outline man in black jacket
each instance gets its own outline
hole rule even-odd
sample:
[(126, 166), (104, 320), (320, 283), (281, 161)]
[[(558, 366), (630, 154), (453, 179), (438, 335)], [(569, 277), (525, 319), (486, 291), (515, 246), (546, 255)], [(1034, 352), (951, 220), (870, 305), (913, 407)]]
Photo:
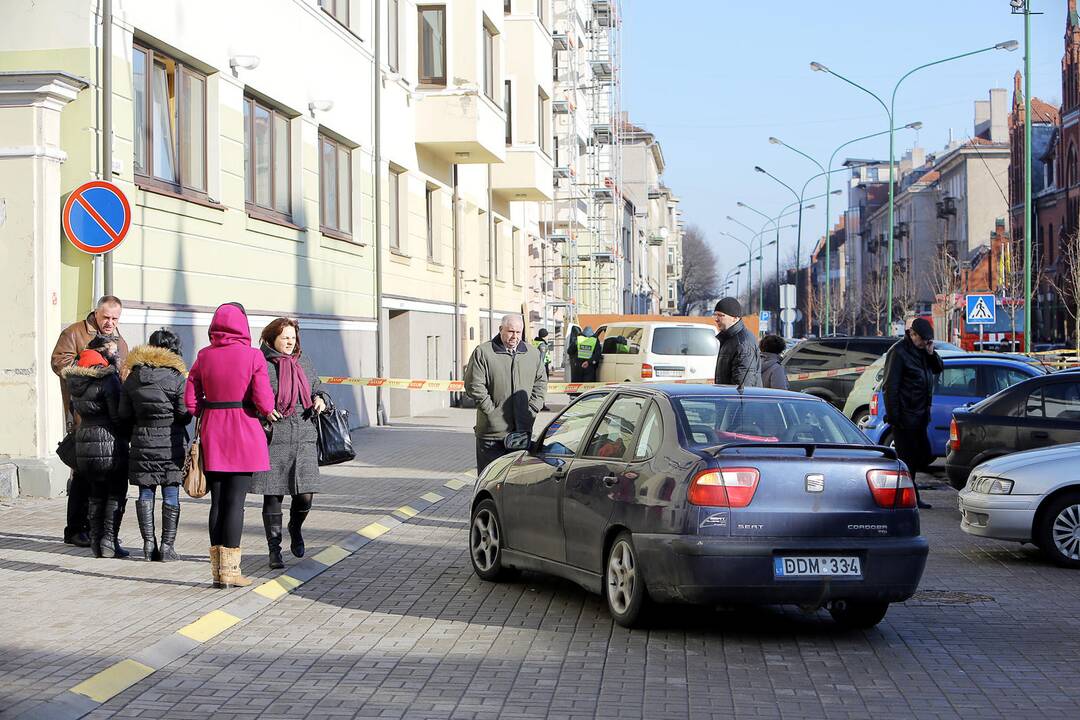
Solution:
[[(933, 325), (923, 318), (915, 318), (903, 339), (892, 346), (886, 355), (883, 385), (886, 419), (890, 426), (897, 454), (908, 467), (914, 484), (917, 472), (926, 468), (933, 458), (927, 433), (936, 378), (944, 369), (942, 359), (934, 350)], [(919, 498), (918, 507), (926, 509), (932, 507)]]
[(714, 322), (719, 332), (716, 336), (720, 344), (713, 380), (716, 384), (757, 387), (761, 386), (760, 359), (757, 341), (741, 321), (742, 312), (741, 305), (735, 298), (727, 297), (717, 302), (714, 311)]

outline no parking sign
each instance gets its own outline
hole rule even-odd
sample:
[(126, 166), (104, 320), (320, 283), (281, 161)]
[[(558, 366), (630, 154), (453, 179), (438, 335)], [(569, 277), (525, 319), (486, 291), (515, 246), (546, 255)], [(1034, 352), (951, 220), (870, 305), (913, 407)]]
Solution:
[(90, 254), (102, 254), (119, 246), (130, 228), (131, 218), (130, 206), (123, 192), (113, 183), (105, 181), (91, 181), (80, 186), (69, 195), (63, 210), (63, 227), (67, 238), (77, 249)]

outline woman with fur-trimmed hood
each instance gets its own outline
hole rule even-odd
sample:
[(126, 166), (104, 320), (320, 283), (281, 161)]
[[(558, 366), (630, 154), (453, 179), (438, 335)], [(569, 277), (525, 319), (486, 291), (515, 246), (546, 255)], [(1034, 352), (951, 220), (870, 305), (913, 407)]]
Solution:
[[(180, 512), (179, 493), (188, 437), (186, 427), (191, 419), (184, 400), (184, 391), (186, 367), (181, 357), (182, 348), (178, 337), (170, 330), (162, 328), (151, 334), (148, 344), (137, 347), (128, 354), (125, 363), (126, 379), (123, 384), (120, 409), (122, 417), (133, 421), (128, 472), (130, 484), (139, 487), (139, 497), (136, 506), (145, 560), (170, 561), (180, 559), (174, 548)], [(159, 547), (156, 540), (154, 505), (158, 486), (162, 494), (161, 542)]]
[(92, 553), (96, 557), (124, 558), (130, 554), (120, 546), (117, 535), (125, 511), (127, 487), (127, 431), (119, 410), (121, 386), (117, 365), (118, 360), (117, 345), (114, 338), (99, 335), (91, 340), (87, 347), (79, 353), (76, 364), (62, 369), (61, 376), (67, 386), (73, 411), (82, 419), (75, 430), (76, 470), (88, 479), (90, 490), (88, 517)]

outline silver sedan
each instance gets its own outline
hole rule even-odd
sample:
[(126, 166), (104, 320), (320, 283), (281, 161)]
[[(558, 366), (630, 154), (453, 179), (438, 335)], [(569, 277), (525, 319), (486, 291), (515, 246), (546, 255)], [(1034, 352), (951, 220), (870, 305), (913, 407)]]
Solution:
[(972, 535), (1035, 544), (1052, 562), (1065, 567), (1080, 568), (1080, 442), (1055, 447), (1012, 454), (991, 460), (976, 467), (958, 496), (962, 530)]

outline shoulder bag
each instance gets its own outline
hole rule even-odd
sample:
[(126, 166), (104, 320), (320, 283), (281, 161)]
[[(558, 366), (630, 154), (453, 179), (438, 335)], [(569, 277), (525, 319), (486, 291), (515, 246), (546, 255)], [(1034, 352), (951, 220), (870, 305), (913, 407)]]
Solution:
[(200, 498), (206, 495), (208, 491), (201, 456), (201, 419), (197, 419), (194, 437), (188, 449), (183, 470), (183, 486), (186, 493), (193, 498)]

